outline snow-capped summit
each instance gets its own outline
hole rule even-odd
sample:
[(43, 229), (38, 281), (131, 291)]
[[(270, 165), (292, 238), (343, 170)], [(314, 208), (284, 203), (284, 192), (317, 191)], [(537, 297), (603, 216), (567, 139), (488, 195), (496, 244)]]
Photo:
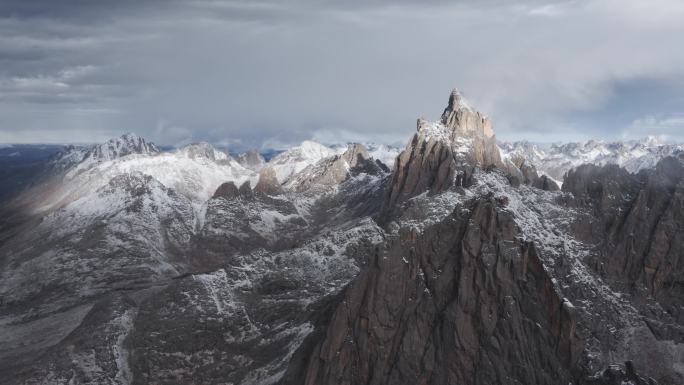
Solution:
[(336, 154), (335, 150), (314, 141), (306, 140), (299, 145), (291, 148), (277, 155), (267, 163), (275, 172), (277, 178), (280, 183), (285, 183), (293, 175), (301, 171), (308, 166), (316, 163), (322, 159)]
[(680, 144), (669, 144), (656, 137), (651, 136), (638, 140), (628, 141), (606, 142), (594, 140), (549, 145), (526, 142), (502, 143), (500, 145), (503, 156), (509, 158), (516, 156), (524, 159), (539, 171), (561, 182), (566, 172), (583, 164), (591, 164), (600, 165), (613, 164), (623, 167), (628, 171), (634, 173), (646, 168), (653, 168), (661, 158), (684, 151), (684, 146)]
[(93, 164), (111, 160), (134, 154), (145, 155), (152, 155), (160, 152), (159, 148), (154, 144), (135, 134), (131, 133), (127, 133), (119, 137), (111, 139), (104, 143), (91, 147), (85, 155), (81, 163), (84, 164)]
[(653, 147), (663, 145), (667, 143), (660, 137), (658, 136), (649, 135), (637, 141), (638, 143), (648, 147)]
[[(98, 189), (120, 175), (136, 173), (152, 177), (155, 181), (199, 205), (208, 200), (220, 184), (230, 181), (241, 184), (247, 181), (256, 182), (258, 175), (253, 171), (243, 167), (223, 152), (206, 143), (189, 144), (173, 152), (161, 152), (156, 146), (133, 134), (128, 134), (102, 144), (89, 147), (73, 147), (53, 160), (52, 168), (56, 177), (49, 186), (37, 186), (26, 196), (32, 211), (42, 213), (61, 207), (79, 199), (97, 194)], [(38, 198), (27, 198), (36, 195), (40, 197), (41, 205), (36, 207), (30, 202)]]
[(63, 151), (57, 154), (51, 163), (54, 169), (59, 170), (65, 170), (72, 169), (70, 174), (76, 174), (103, 162), (109, 161), (131, 155), (154, 155), (160, 153), (160, 149), (156, 145), (133, 133), (127, 133), (119, 137), (110, 139), (104, 143), (85, 147), (81, 146), (69, 146)]
[(473, 108), (468, 104), (458, 90), (454, 89), (450, 95), (448, 104), (441, 117), (440, 121), (433, 122), (420, 118), (417, 122), (417, 134), (408, 145), (406, 151), (410, 152), (416, 143), (438, 143), (442, 146), (446, 146), (461, 162), (477, 164), (485, 166), (493, 164), (501, 165), (500, 153), (496, 147), (495, 137), (491, 122), (486, 116)]
[(451, 92), (448, 105), (446, 110), (455, 111), (461, 109), (473, 110), (470, 104), (463, 96), (460, 91), (456, 87)]
[(178, 150), (177, 149), (177, 154), (191, 159), (206, 159), (219, 162), (220, 161), (227, 161), (229, 158), (227, 154), (217, 149), (209, 143), (203, 142), (187, 144)]
[(365, 146), (358, 143), (353, 143), (348, 145), (346, 149), (343, 153), (324, 158), (301, 171), (293, 175), (285, 185), (287, 189), (300, 192), (308, 190), (312, 187), (317, 186), (324, 186), (328, 187), (337, 186), (352, 176), (363, 174), (376, 176), (382, 175), (388, 171), (388, 168), (380, 165), (370, 156)]
[(255, 149), (252, 149), (244, 153), (240, 154), (236, 157), (236, 161), (244, 167), (252, 170), (258, 172), (263, 168), (266, 162), (263, 156)]

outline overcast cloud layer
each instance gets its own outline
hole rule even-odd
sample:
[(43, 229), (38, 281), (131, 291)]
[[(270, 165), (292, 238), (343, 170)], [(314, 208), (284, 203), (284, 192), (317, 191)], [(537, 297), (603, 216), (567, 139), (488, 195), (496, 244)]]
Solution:
[(659, 134), (684, 142), (684, 2), (678, 0), (515, 1), (400, 1), (212, 1), (172, 2), (10, 1), (0, 1), (0, 142), (97, 142), (125, 132), (136, 132), (166, 146), (201, 140), (232, 147), (279, 147), (312, 138), (325, 142), (368, 141), (403, 144), (415, 129), (416, 117), (438, 118), (452, 88), (457, 86), (476, 107), (491, 116), (499, 139), (542, 141), (633, 138)]

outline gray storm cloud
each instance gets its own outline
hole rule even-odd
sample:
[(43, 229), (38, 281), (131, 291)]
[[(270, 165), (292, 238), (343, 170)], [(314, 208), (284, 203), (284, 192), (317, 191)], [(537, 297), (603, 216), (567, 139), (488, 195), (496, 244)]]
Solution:
[(458, 2), (240, 2), (205, 1), (189, 2), (122, 2), (115, 7), (104, 2), (2, 2), (0, 9), (0, 142), (95, 142), (132, 130), (165, 145), (201, 140), (236, 147), (288, 145), (311, 137), (328, 142), (352, 140), (403, 143), (413, 130), (416, 117), (437, 118), (451, 88), (458, 85), (475, 106), (492, 116), (499, 138), (540, 141), (665, 135), (684, 141), (684, 51), (679, 47), (684, 36), (684, 4), (677, 0), (600, 0), (586, 1)]

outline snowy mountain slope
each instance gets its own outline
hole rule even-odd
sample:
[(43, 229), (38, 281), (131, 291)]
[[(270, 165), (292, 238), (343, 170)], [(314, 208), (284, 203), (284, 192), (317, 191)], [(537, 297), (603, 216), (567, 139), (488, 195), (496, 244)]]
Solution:
[[(491, 122), (454, 90), (439, 122), (418, 121), (417, 131), (387, 171), (361, 144), (337, 149), (308, 141), (273, 158), (259, 174), (205, 143), (161, 154), (134, 144), (132, 153), (114, 144), (103, 157), (80, 156), (78, 151), (63, 158), (87, 161), (65, 166), (63, 174), (26, 198), (37, 211), (0, 242), (0, 378), (9, 384), (69, 384), (224, 383), (289, 385), (494, 383), (620, 385), (617, 364), (630, 359), (640, 371), (665, 383), (681, 383), (684, 373), (679, 362), (684, 350), (681, 225), (684, 214), (684, 165), (672, 157), (634, 176), (616, 167), (586, 167), (570, 174), (565, 192), (552, 189), (524, 162), (545, 164), (550, 150), (525, 144), (497, 147)], [(641, 159), (633, 167), (649, 164), (651, 143), (624, 151), (594, 143), (555, 150), (576, 160)], [(633, 384), (645, 384), (627, 364), (624, 373)], [(379, 157), (392, 151), (375, 149)]]
[[(33, 296), (50, 298), (58, 293), (72, 293), (64, 298), (78, 302), (83, 298), (98, 294), (99, 290), (109, 290), (114, 281), (116, 286), (126, 286), (179, 274), (173, 265), (175, 252), (183, 244), (189, 242), (196, 220), (192, 204), (187, 198), (167, 188), (150, 176), (135, 173), (119, 175), (97, 190), (96, 194), (82, 197), (45, 216), (36, 227), (2, 246), (2, 263), (7, 267), (1, 272), (0, 292), (6, 304), (12, 304)], [(33, 303), (37, 306), (54, 306), (58, 303), (51, 300), (43, 304)]]
[(152, 155), (160, 153), (159, 147), (135, 134), (128, 133), (116, 138), (111, 139), (103, 144), (99, 144), (88, 147), (76, 146), (71, 147), (56, 156), (53, 162), (54, 168), (63, 170), (70, 169), (69, 172), (73, 175), (90, 168), (97, 164), (135, 154), (142, 155)]
[(278, 181), (283, 184), (287, 182), (291, 176), (301, 171), (308, 166), (313, 164), (324, 158), (335, 155), (338, 151), (313, 141), (304, 141), (298, 146), (293, 147), (273, 157), (267, 164), (275, 170)]
[(371, 158), (379, 160), (389, 168), (392, 169), (394, 166), (394, 162), (397, 157), (401, 151), (401, 148), (381, 144), (367, 143), (363, 143), (367, 149), (369, 154)]
[(345, 151), (339, 154), (324, 158), (315, 163), (308, 166), (299, 172), (292, 175), (289, 180), (283, 185), (286, 189), (299, 192), (315, 189), (335, 188), (350, 177), (360, 174), (381, 175), (389, 170), (384, 166), (377, 163), (370, 155), (365, 147), (361, 144), (349, 144)]
[(591, 164), (600, 165), (615, 164), (625, 168), (630, 172), (635, 173), (643, 169), (654, 167), (660, 159), (684, 151), (684, 145), (663, 143), (653, 136), (636, 141), (608, 142), (592, 141), (562, 144), (545, 145), (526, 142), (500, 143), (502, 153), (505, 158), (521, 157), (531, 164), (539, 171), (548, 175), (558, 181), (562, 181), (564, 174), (568, 171), (582, 164)]
[[(142, 305), (131, 342), (137, 354), (131, 365), (134, 369), (134, 377), (153, 383), (171, 375), (179, 383), (194, 382), (198, 377), (215, 378), (237, 384), (273, 384), (279, 381), (293, 354), (309, 334), (313, 332), (313, 326), (309, 318), (314, 310), (324, 306), (321, 302), (325, 297), (336, 293), (355, 276), (361, 267), (356, 261), (354, 253), (364, 253), (382, 240), (382, 232), (372, 220), (361, 220), (326, 229), (301, 245), (275, 252), (258, 249), (248, 254), (236, 256), (232, 266), (210, 273), (194, 275), (176, 283), (163, 291), (158, 297)], [(190, 348), (186, 341), (178, 341), (179, 335), (191, 335), (194, 342)], [(147, 362), (155, 362), (155, 371), (146, 370)], [(174, 340), (179, 343), (167, 343)]]
[[(66, 169), (63, 180), (58, 180), (50, 185), (31, 192), (28, 196), (38, 196), (41, 205), (34, 205), (35, 212), (45, 212), (92, 194), (111, 180), (120, 175), (138, 173), (151, 176), (165, 186), (173, 189), (199, 205), (208, 200), (220, 184), (230, 180), (239, 183), (249, 180), (255, 182), (258, 177), (256, 173), (243, 167), (223, 153), (205, 143), (186, 145), (174, 152), (164, 153), (140, 154), (134, 153), (110, 160), (94, 161), (88, 156), (83, 162)], [(75, 159), (72, 155), (66, 155), (63, 159)]]
[[(280, 378), (292, 354), (312, 330), (308, 318), (319, 300), (340, 290), (358, 272), (364, 250), (382, 239), (382, 232), (372, 220), (347, 214), (344, 205), (347, 195), (337, 196), (334, 189), (324, 201), (332, 206), (319, 209), (318, 197), (288, 193), (281, 196), (245, 195), (209, 199), (201, 222), (196, 215), (195, 202), (147, 174), (121, 172), (93, 194), (88, 194), (45, 216), (36, 230), (10, 242), (1, 251), (12, 259), (0, 261), (3, 266), (14, 266), (2, 272), (0, 294), (8, 300), (0, 306), (0, 339), (4, 342), (0, 355), (31, 363), (28, 371), (10, 371), (16, 382), (32, 380), (59, 383), (75, 378), (99, 383), (115, 377), (156, 380), (163, 377), (192, 378), (203, 375), (234, 379), (236, 383), (271, 383)], [(111, 337), (99, 339), (95, 356), (89, 351), (88, 330)], [(375, 185), (353, 179), (349, 188), (358, 193)], [(215, 341), (188, 350), (186, 335), (197, 341)], [(214, 271), (209, 273), (186, 276), (187, 271)], [(155, 362), (156, 370), (146, 370), (147, 362)], [(31, 309), (31, 320), (19, 309)], [(126, 163), (146, 158), (134, 157), (122, 162)], [(241, 358), (233, 354), (237, 350), (245, 351)], [(25, 338), (29, 329), (34, 337)], [(60, 351), (70, 352), (66, 359)], [(174, 329), (176, 338), (167, 334)], [(222, 362), (218, 370), (213, 362)], [(36, 276), (43, 284), (35, 285)], [(0, 371), (9, 370), (3, 363)], [(198, 326), (205, 332), (196, 334)]]

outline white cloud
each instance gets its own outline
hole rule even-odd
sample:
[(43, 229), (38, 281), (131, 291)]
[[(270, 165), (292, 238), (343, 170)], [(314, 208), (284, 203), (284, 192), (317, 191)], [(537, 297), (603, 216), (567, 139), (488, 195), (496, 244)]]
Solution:
[(623, 136), (629, 138), (638, 138), (657, 133), (656, 136), (665, 141), (675, 141), (680, 142), (684, 141), (684, 114), (683, 113), (662, 117), (648, 116), (634, 120), (624, 131)]
[[(19, 87), (13, 79), (22, 79), (24, 90), (12, 89), (20, 100), (0, 98), (0, 127), (39, 128), (70, 133), (74, 124), (90, 124), (103, 132), (137, 131), (167, 145), (190, 139), (257, 146), (263, 143), (297, 142), (313, 136), (328, 141), (374, 140), (403, 143), (414, 132), (416, 117), (438, 118), (452, 86), (461, 88), (475, 106), (492, 117), (499, 136), (514, 140), (524, 134), (530, 141), (551, 137), (621, 136), (626, 122), (605, 123), (631, 112), (611, 109), (614, 102), (635, 97), (622, 91), (624, 86), (647, 79), (674, 87), (673, 93), (684, 93), (684, 52), (679, 46), (684, 37), (684, 2), (677, 0), (611, 0), (543, 2), (532, 0), (512, 5), (499, 1), (443, 3), (374, 3), (373, 7), (358, 3), (270, 2), (218, 2), (183, 4), (126, 14), (103, 23), (41, 20), (31, 28), (16, 21), (0, 20), (0, 37), (0, 52), (13, 52), (17, 64), (0, 67), (0, 87)], [(71, 103), (70, 108), (119, 111), (77, 119), (46, 103)], [(598, 116), (603, 127), (577, 120), (582, 114)], [(23, 51), (31, 47), (51, 54), (37, 59)], [(653, 111), (654, 115), (684, 110), (681, 102), (666, 106), (673, 111)], [(650, 135), (668, 126), (654, 125), (639, 129)], [(159, 129), (159, 116), (164, 117), (163, 129)]]

